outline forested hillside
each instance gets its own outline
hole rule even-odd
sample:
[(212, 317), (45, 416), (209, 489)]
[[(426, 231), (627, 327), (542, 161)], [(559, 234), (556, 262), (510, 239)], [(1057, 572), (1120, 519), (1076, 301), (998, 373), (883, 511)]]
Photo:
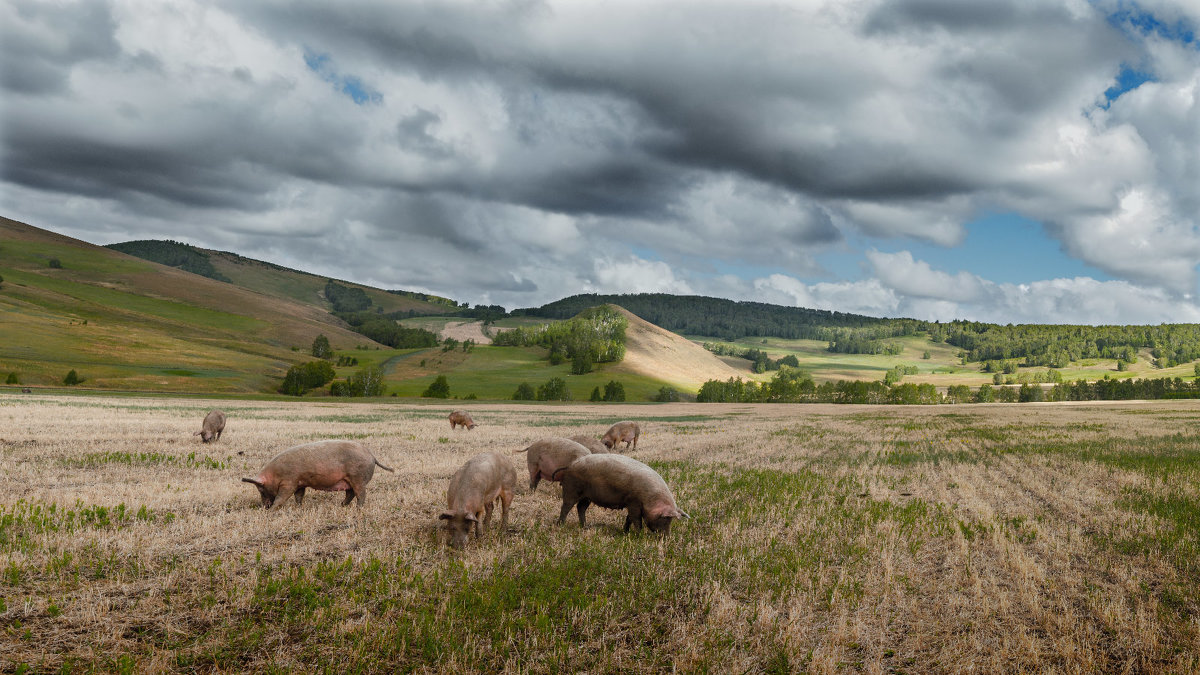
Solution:
[(906, 319), (883, 319), (847, 313), (701, 296), (683, 296), (659, 293), (643, 294), (608, 295), (586, 294), (572, 296), (539, 307), (514, 310), (511, 314), (561, 319), (573, 316), (590, 307), (609, 303), (619, 305), (658, 326), (677, 333), (733, 339), (746, 336), (771, 336), (792, 339), (812, 339), (836, 341), (853, 335), (863, 339), (875, 339), (913, 334), (927, 330), (928, 322)]
[(216, 270), (206, 252), (190, 245), (168, 240), (136, 240), (107, 245), (106, 247), (130, 255), (171, 267), (173, 267), (219, 281), (230, 282), (229, 278)]

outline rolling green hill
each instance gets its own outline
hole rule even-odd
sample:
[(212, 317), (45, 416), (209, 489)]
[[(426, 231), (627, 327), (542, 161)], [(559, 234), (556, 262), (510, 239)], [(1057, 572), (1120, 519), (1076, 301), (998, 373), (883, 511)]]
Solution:
[[(306, 304), (313, 304), (329, 309), (333, 308), (323, 290), (329, 278), (241, 256), (236, 253), (204, 249), (177, 242), (157, 240), (142, 240), (111, 244), (106, 247), (147, 260), (198, 274), (273, 296), (287, 298)], [(447, 298), (408, 291), (388, 291), (340, 280), (333, 280), (344, 286), (361, 289), (370, 300), (372, 309), (379, 308), (385, 313), (410, 312), (414, 315), (437, 315), (452, 314), (458, 311), (457, 303)]]
[(322, 307), (213, 280), (0, 217), (0, 345), (0, 377), (14, 372), (23, 386), (56, 386), (72, 368), (84, 379), (82, 387), (113, 390), (244, 393), (270, 391), (292, 362), (303, 359), (316, 335), (324, 333), (336, 347), (348, 348), (370, 341), (351, 331)]

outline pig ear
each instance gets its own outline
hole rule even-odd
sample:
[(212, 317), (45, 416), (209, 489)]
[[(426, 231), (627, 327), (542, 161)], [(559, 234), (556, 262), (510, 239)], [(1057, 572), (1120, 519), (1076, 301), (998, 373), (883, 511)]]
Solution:
[(263, 483), (255, 479), (251, 478), (244, 478), (240, 479), (244, 482), (253, 484), (259, 487), (263, 487)]
[(453, 519), (454, 515), (450, 512), (444, 512), (439, 515), (439, 520), (448, 520)]
[(675, 517), (680, 517), (686, 519), (691, 519), (690, 515), (683, 511), (677, 508), (676, 511), (678, 515)]
[(475, 522), (478, 523), (478, 519), (474, 513), (470, 513), (466, 514), (466, 520), (471, 522)]

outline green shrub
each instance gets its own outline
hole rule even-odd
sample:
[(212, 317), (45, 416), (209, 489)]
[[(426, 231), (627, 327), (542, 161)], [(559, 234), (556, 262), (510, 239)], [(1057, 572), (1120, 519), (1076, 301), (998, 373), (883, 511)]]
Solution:
[(567, 400), (571, 400), (571, 396), (564, 380), (558, 376), (549, 380), (537, 389), (537, 400), (544, 401)]
[(450, 397), (450, 387), (445, 375), (439, 375), (422, 394), (422, 397), (433, 398), (440, 398), (444, 399)]
[(614, 380), (607, 383), (605, 387), (603, 400), (609, 402), (624, 402), (626, 398), (625, 390), (622, 384)]
[(522, 382), (517, 388), (512, 397), (512, 400), (536, 400), (536, 393), (532, 385), (526, 382)]
[(680, 398), (678, 391), (672, 387), (666, 386), (662, 386), (659, 390), (654, 399), (657, 402), (678, 402)]
[(17, 372), (10, 372), (6, 379), (6, 384), (20, 384), (20, 381)]
[(287, 371), (279, 391), (286, 395), (301, 396), (310, 389), (321, 387), (335, 378), (334, 367), (327, 361), (321, 360), (294, 365)]
[(65, 385), (72, 386), (80, 383), (84, 380), (78, 376), (76, 370), (71, 369), (65, 377), (63, 381)]
[(322, 359), (327, 359), (331, 358), (333, 354), (331, 346), (327, 337), (320, 333), (314, 340), (312, 344), (311, 351), (312, 356)]
[(589, 398), (589, 402), (600, 402), (604, 400), (600, 390), (599, 386), (595, 386)]

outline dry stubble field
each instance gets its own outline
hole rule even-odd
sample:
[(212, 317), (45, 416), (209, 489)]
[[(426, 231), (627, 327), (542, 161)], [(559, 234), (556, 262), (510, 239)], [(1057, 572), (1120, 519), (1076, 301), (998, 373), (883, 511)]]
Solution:
[[(1195, 402), (907, 407), (792, 405), (475, 405), (476, 430), (450, 432), (444, 405), (245, 402), (1, 395), (0, 405), (0, 670), (88, 671), (595, 672), (1193, 672), (1200, 668), (1197, 447), (1200, 407)], [(693, 519), (676, 524), (668, 537), (621, 533), (622, 514), (591, 508), (589, 527), (556, 526), (558, 485), (519, 486), (510, 531), (451, 552), (435, 526), (449, 476), (467, 458), (486, 449), (514, 452), (539, 437), (603, 432), (612, 420), (637, 419), (646, 431), (634, 456), (658, 468)], [(365, 510), (339, 507), (341, 494), (310, 493), (303, 507), (265, 514), (252, 487), (239, 481), (284, 447), (325, 437), (360, 439), (397, 473), (376, 472)], [(222, 442), (203, 446), (192, 435), (208, 408), (226, 409), (230, 421)]]

